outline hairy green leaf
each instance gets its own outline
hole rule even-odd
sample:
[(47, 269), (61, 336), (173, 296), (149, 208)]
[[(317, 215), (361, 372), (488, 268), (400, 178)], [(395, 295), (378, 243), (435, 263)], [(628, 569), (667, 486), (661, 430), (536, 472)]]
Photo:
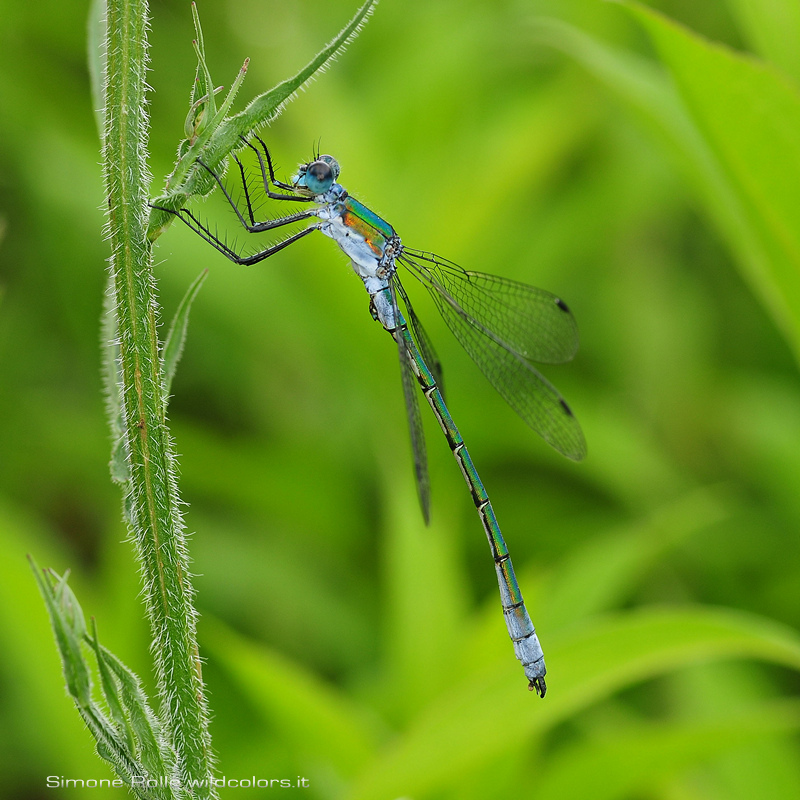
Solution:
[(112, 765), (120, 778), (128, 785), (135, 796), (144, 800), (171, 800), (176, 796), (168, 786), (147, 787), (137, 783), (137, 778), (151, 776), (158, 777), (167, 774), (163, 769), (150, 773), (135, 753), (134, 730), (125, 712), (113, 678), (99, 657), (101, 684), (114, 721), (110, 720), (92, 697), (91, 669), (81, 649), (82, 640), (100, 652), (96, 640), (88, 637), (83, 612), (65, 579), (48, 570), (40, 571), (31, 557), (31, 565), (49, 613), (62, 662), (67, 689), (95, 741), (98, 754)]
[[(243, 146), (241, 138), (278, 116), (286, 104), (318, 73), (324, 71), (358, 34), (377, 4), (377, 0), (367, 0), (335, 38), (295, 75), (255, 98), (243, 111), (229, 118), (224, 117), (242, 80), (247, 66), (246, 62), (224, 104), (213, 120), (184, 154), (168, 179), (166, 192), (153, 201), (153, 205), (170, 209), (180, 209), (193, 195), (205, 195), (217, 186), (206, 170), (196, 164), (201, 155), (203, 162), (213, 169), (218, 169), (231, 152)], [(156, 239), (171, 223), (175, 216), (158, 208), (152, 208), (148, 235), (151, 241)]]
[(98, 662), (114, 685), (119, 701), (124, 708), (126, 725), (134, 739), (135, 754), (150, 776), (172, 776), (174, 768), (174, 754), (166, 741), (160, 721), (151, 709), (138, 677), (115, 656), (95, 640), (95, 650)]
[(91, 703), (91, 690), (92, 684), (90, 671), (81, 651), (80, 642), (86, 628), (83, 613), (73, 593), (67, 587), (65, 578), (61, 578), (50, 571), (40, 571), (33, 558), (29, 556), (29, 560), (42, 596), (46, 604), (61, 658), (67, 690), (79, 707), (88, 707)]
[(189, 314), (193, 303), (203, 284), (208, 274), (207, 268), (192, 282), (180, 303), (172, 322), (163, 347), (162, 353), (164, 380), (164, 394), (165, 402), (168, 402), (172, 383), (176, 369), (184, 348), (188, 327)]

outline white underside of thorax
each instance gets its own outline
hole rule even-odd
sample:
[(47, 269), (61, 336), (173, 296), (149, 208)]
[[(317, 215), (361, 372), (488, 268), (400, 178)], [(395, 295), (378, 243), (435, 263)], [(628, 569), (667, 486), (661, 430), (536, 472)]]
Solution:
[(352, 268), (362, 281), (373, 302), (373, 306), (379, 320), (383, 326), (390, 330), (396, 327), (395, 313), (388, 290), (390, 278), (395, 266), (391, 258), (378, 257), (362, 236), (344, 223), (342, 217), (344, 210), (339, 201), (341, 197), (335, 192), (335, 188), (319, 198), (323, 200), (316, 215), (321, 221), (318, 228), (323, 234), (333, 239), (350, 259)]

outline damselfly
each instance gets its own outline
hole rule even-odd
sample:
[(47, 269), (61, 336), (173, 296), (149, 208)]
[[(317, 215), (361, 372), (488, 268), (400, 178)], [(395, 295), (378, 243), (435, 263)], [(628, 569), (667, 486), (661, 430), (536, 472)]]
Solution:
[(316, 230), (333, 239), (351, 260), (370, 297), (370, 313), (395, 339), (401, 366), (402, 384), (409, 421), (417, 489), (425, 521), (429, 520), (429, 487), (426, 454), (415, 379), (432, 408), (464, 476), (488, 539), (496, 570), (507, 628), (532, 690), (542, 697), (546, 692), (544, 655), (525, 604), (492, 505), (444, 400), (439, 360), (400, 280), (400, 266), (424, 285), (451, 331), (499, 393), (530, 427), (562, 454), (577, 461), (584, 457), (586, 450), (581, 428), (561, 394), (533, 367), (532, 362), (555, 364), (571, 360), (578, 347), (578, 332), (572, 313), (559, 297), (526, 284), (483, 273), (467, 271), (447, 259), (403, 245), (391, 225), (354, 198), (338, 183), (339, 163), (330, 155), (319, 155), (299, 168), (289, 184), (276, 179), (268, 147), (255, 135), (262, 149), (243, 138), (258, 158), (263, 192), (274, 201), (312, 203), (308, 208), (280, 218), (256, 222), (245, 169), (234, 153), (241, 175), (247, 214), (246, 218), (216, 172), (199, 162), (214, 178), (246, 231), (257, 233), (312, 219), (316, 221), (254, 255), (242, 256), (219, 238), (188, 209), (175, 212), (188, 226), (236, 264), (251, 265), (264, 260)]

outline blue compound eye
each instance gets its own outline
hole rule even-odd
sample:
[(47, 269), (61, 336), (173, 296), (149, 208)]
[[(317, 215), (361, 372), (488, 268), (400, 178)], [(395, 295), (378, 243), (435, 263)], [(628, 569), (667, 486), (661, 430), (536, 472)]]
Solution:
[(316, 195), (322, 194), (328, 191), (331, 187), (334, 181), (334, 173), (330, 164), (320, 160), (308, 165), (303, 181), (308, 189)]

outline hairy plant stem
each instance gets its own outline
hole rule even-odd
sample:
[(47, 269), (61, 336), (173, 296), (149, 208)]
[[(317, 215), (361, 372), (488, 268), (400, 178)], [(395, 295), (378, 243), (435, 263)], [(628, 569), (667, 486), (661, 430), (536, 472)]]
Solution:
[[(197, 645), (190, 576), (175, 476), (175, 457), (165, 419), (162, 369), (157, 336), (157, 304), (153, 277), (151, 246), (147, 238), (147, 203), (149, 180), (147, 165), (148, 118), (145, 110), (148, 8), (146, 0), (107, 0), (107, 55), (103, 160), (108, 204), (108, 232), (112, 250), (111, 265), (119, 347), (124, 444), (130, 471), (126, 485), (129, 524), (143, 576), (145, 602), (153, 633), (153, 651), (161, 703), (161, 718), (175, 755), (177, 776), (185, 786), (211, 776), (211, 756), (207, 713)], [(188, 792), (193, 797), (213, 797), (213, 790), (207, 786)]]

